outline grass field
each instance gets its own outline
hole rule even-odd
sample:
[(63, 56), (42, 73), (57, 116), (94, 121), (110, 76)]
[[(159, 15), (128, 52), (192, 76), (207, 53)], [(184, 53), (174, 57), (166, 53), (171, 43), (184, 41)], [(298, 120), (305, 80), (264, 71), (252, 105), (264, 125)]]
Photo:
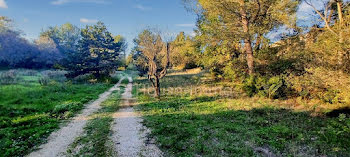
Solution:
[[(58, 75), (51, 75), (56, 72), (50, 72), (50, 76), (54, 76), (51, 78), (44, 78), (48, 72), (29, 71), (29, 73), (25, 70), (18, 70), (16, 73), (16, 80), (10, 84), (0, 84), (0, 154), (4, 156), (22, 156), (32, 151), (33, 148), (39, 144), (45, 141), (45, 139), (50, 133), (58, 128), (60, 124), (71, 117), (82, 109), (84, 104), (92, 100), (96, 99), (99, 95), (113, 85), (109, 84), (77, 84), (60, 80)], [(46, 79), (44, 83), (43, 82), (39, 83), (41, 79)]]
[[(252, 98), (244, 96), (233, 98), (224, 98), (219, 95), (215, 96), (192, 96), (185, 94), (166, 95), (160, 100), (156, 100), (151, 97), (140, 92), (138, 98), (140, 104), (140, 109), (144, 114), (144, 124), (153, 130), (151, 136), (155, 137), (160, 148), (170, 156), (257, 156), (273, 154), (279, 156), (350, 156), (350, 119), (348, 114), (336, 114), (336, 112), (323, 113), (321, 112), (315, 113), (314, 106), (306, 106), (301, 109), (299, 105), (291, 105), (286, 101), (272, 100), (264, 98)], [(192, 85), (205, 85), (203, 74), (181, 74), (179, 75), (171, 75), (162, 80), (163, 87), (170, 88), (172, 82), (176, 82), (174, 86), (188, 88)], [(142, 80), (135, 81), (140, 84), (148, 84), (147, 80)], [(209, 86), (214, 86), (211, 82)]]

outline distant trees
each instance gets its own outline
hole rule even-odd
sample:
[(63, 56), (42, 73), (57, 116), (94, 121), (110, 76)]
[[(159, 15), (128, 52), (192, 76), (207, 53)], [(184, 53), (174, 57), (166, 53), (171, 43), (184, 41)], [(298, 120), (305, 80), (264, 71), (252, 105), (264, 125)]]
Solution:
[(169, 68), (170, 62), (170, 43), (165, 43), (162, 38), (160, 33), (156, 33), (149, 29), (146, 29), (138, 35), (138, 36), (134, 41), (136, 45), (136, 53), (134, 53), (135, 58), (136, 62), (133, 62), (141, 69), (147, 69), (148, 78), (155, 90), (155, 96), (160, 99), (160, 79), (166, 76), (167, 72), (167, 68)]
[(69, 62), (61, 62), (70, 58), (68, 56), (76, 51), (76, 44), (80, 37), (80, 30), (76, 27), (70, 24), (66, 24), (59, 27), (51, 27), (45, 31), (41, 32), (39, 39), (35, 40), (32, 42), (22, 37), (20, 32), (16, 30), (11, 26), (12, 20), (5, 17), (1, 17), (0, 20), (0, 66), (7, 68), (28, 68), (32, 69), (51, 68), (56, 65), (60, 64), (63, 65)]
[(107, 29), (105, 25), (101, 22), (98, 22), (96, 25), (88, 26), (84, 29), (81, 30), (81, 39), (78, 44), (78, 51), (73, 55), (74, 61), (71, 62), (67, 68), (70, 72), (67, 76), (74, 77), (85, 74), (92, 74), (95, 78), (100, 79), (105, 77), (115, 70), (120, 66), (120, 62), (119, 55), (122, 50), (122, 46), (119, 42), (115, 42), (115, 40), (112, 35)]
[(180, 69), (189, 69), (193, 68), (198, 67), (199, 48), (198, 44), (194, 40), (194, 39), (189, 36), (186, 36), (184, 32), (180, 32), (172, 43), (173, 47), (173, 51), (170, 55), (170, 63), (173, 68)]
[(21, 36), (20, 32), (16, 30), (11, 26), (12, 21), (6, 17), (0, 17), (0, 66), (7, 68), (48, 68), (53, 66), (60, 58), (58, 51), (56, 51), (54, 43), (47, 39), (39, 39), (34, 43), (30, 42)]
[(41, 63), (46, 63), (46, 68), (50, 68), (56, 64), (58, 64), (60, 60), (65, 56), (60, 52), (55, 43), (51, 38), (43, 36), (42, 35), (39, 39), (34, 41), (34, 42), (40, 53), (37, 57), (37, 60)]
[(54, 43), (61, 54), (62, 57), (56, 65), (56, 68), (59, 68), (64, 69), (65, 65), (72, 63), (74, 58), (74, 54), (78, 51), (78, 42), (81, 38), (81, 30), (77, 27), (69, 23), (67, 23), (60, 26), (58, 26), (50, 27), (40, 33), (40, 38), (50, 38)]
[(36, 69), (47, 68), (57, 68), (69, 71), (67, 76), (72, 78), (84, 74), (92, 74), (95, 78), (100, 79), (109, 76), (110, 73), (116, 70), (122, 63), (125, 57), (120, 55), (121, 52), (125, 52), (127, 47), (126, 40), (121, 36), (113, 36), (102, 22), (98, 22), (96, 25), (88, 26), (82, 30), (75, 26), (69, 23), (64, 24), (60, 26), (50, 27), (40, 33), (39, 39), (30, 42), (23, 38), (20, 33), (11, 27), (11, 20), (5, 17), (0, 17), (0, 67), (11, 68), (32, 68)]
[(127, 60), (127, 64), (128, 66), (133, 68), (139, 72), (139, 76), (145, 76), (143, 75), (147, 74), (148, 69), (147, 64), (147, 59), (140, 50), (139, 51), (136, 45), (131, 51), (131, 53), (128, 57)]

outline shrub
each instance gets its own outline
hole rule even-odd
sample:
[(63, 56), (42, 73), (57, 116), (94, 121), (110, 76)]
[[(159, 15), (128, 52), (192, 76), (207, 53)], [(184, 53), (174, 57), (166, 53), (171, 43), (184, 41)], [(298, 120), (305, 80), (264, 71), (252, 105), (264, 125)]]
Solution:
[(18, 80), (18, 72), (14, 70), (11, 70), (4, 72), (0, 74), (0, 84), (15, 84)]
[(247, 95), (251, 97), (255, 95), (257, 93), (257, 89), (255, 85), (256, 85), (256, 79), (253, 75), (252, 77), (248, 77), (244, 82), (243, 85), (243, 89), (246, 93)]
[(301, 76), (289, 76), (288, 81), (291, 85), (291, 88), (296, 91), (298, 95), (305, 99), (318, 99), (323, 101), (327, 103), (350, 103), (350, 77), (346, 74), (340, 71), (335, 71), (323, 68), (311, 68), (306, 70), (308, 72)]
[(65, 71), (57, 71), (47, 70), (42, 72), (41, 71), (41, 75), (45, 77), (47, 77), (52, 80), (54, 80), (58, 82), (63, 82), (67, 80), (65, 75), (68, 73)]
[(44, 76), (44, 77), (39, 78), (38, 83), (39, 81), (39, 84), (43, 86), (47, 86), (49, 84), (50, 80), (48, 77)]
[(54, 107), (53, 113), (57, 114), (61, 114), (66, 112), (69, 111), (77, 111), (81, 109), (82, 105), (81, 103), (72, 103), (68, 104), (63, 104), (55, 106), (55, 109)]
[(253, 76), (246, 79), (243, 84), (243, 89), (249, 96), (253, 96), (257, 94), (260, 96), (271, 98), (281, 98), (286, 96), (286, 91), (287, 93), (288, 88), (283, 78), (283, 76), (275, 76), (270, 78), (266, 77)]
[(73, 82), (76, 83), (93, 83), (94, 81), (95, 80), (93, 75), (89, 74), (83, 74), (85, 75), (80, 75), (74, 78), (73, 77)]

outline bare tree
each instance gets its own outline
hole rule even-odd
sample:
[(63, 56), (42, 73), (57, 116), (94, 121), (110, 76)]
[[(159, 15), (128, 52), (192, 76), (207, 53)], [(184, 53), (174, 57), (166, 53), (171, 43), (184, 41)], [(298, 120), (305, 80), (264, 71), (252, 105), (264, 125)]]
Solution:
[(167, 68), (169, 67), (170, 63), (169, 59), (170, 47), (170, 43), (168, 42), (163, 42), (163, 40), (160, 34), (149, 29), (148, 29), (141, 32), (136, 40), (135, 38), (135, 43), (137, 44), (137, 48), (141, 53), (146, 60), (146, 61), (143, 66), (146, 66), (148, 69), (147, 76), (148, 74), (148, 79), (152, 84), (155, 90), (155, 96), (160, 99), (160, 79), (161, 79), (166, 76), (167, 72)]

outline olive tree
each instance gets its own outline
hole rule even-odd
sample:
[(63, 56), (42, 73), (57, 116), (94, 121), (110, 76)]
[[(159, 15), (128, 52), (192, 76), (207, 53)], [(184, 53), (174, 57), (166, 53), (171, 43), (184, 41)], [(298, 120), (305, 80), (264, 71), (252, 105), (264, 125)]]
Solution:
[(148, 79), (151, 83), (155, 90), (155, 96), (160, 99), (160, 79), (161, 79), (166, 76), (170, 61), (169, 60), (170, 47), (170, 43), (166, 42), (164, 42), (162, 38), (160, 33), (155, 32), (149, 29), (146, 29), (138, 35), (138, 36), (134, 41), (137, 46), (136, 47), (137, 51), (141, 53), (137, 56), (144, 58), (145, 62), (144, 61), (142, 66), (143, 66), (147, 68), (147, 73)]

